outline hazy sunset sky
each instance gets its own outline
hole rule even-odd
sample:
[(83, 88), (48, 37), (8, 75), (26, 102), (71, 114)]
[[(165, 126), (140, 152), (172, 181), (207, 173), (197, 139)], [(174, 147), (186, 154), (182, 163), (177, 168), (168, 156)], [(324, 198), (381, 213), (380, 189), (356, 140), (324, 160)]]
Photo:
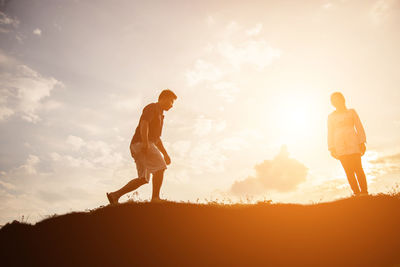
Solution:
[[(367, 152), (363, 159), (371, 193), (387, 192), (400, 180), (400, 0), (274, 1), (83, 1), (42, 1), (2, 0), (0, 7), (0, 225), (23, 216), (33, 223), (47, 215), (95, 208), (108, 203), (104, 193), (117, 189), (136, 176), (136, 168), (129, 151), (129, 144), (144, 106), (156, 100), (162, 89), (170, 88), (179, 96), (172, 110), (166, 112), (162, 139), (172, 159), (162, 187), (162, 197), (172, 200), (191, 201), (230, 198), (233, 202), (249, 196), (281, 202), (310, 203), (350, 196), (351, 191), (339, 161), (331, 158), (327, 146), (327, 115), (333, 111), (329, 98), (332, 92), (341, 91), (346, 98), (348, 107), (356, 109), (365, 128), (367, 137)], [(139, 189), (137, 199), (149, 200), (152, 186), (146, 185)], [(286, 144), (289, 156), (279, 150)], [(264, 181), (263, 187), (253, 185), (260, 179)]]

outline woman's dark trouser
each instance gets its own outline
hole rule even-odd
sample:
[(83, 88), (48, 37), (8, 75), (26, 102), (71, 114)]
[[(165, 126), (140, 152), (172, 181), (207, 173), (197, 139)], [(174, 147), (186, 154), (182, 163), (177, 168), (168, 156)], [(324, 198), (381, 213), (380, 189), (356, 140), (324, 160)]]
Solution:
[(339, 159), (345, 171), (348, 180), (352, 190), (353, 190), (354, 194), (364, 193), (368, 193), (366, 177), (364, 171), (362, 167), (361, 158), (361, 154), (349, 154), (351, 155), (346, 155), (340, 156), (340, 158)]

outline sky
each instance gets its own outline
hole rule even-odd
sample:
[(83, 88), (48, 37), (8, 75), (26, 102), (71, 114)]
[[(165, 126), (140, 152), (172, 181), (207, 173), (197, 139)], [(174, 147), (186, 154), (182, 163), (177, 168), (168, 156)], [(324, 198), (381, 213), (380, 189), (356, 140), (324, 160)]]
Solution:
[[(135, 165), (130, 155), (129, 144), (144, 106), (157, 100), (158, 94), (165, 88), (171, 88), (178, 96), (173, 108), (166, 112), (162, 140), (173, 161), (165, 174), (161, 197), (176, 201), (223, 201), (227, 203), (270, 200), (274, 202), (315, 203), (351, 196), (351, 191), (339, 162), (331, 157), (327, 148), (327, 116), (333, 109), (328, 98), (335, 91), (343, 92), (348, 107), (356, 110), (365, 128), (367, 137), (367, 152), (362, 159), (371, 194), (392, 192), (398, 186), (400, 170), (400, 40), (400, 0), (204, 1), (107, 1), (1, 0), (0, 5), (0, 225), (15, 219), (33, 223), (54, 214), (93, 209), (108, 203), (104, 193), (116, 190), (137, 176)], [(135, 193), (122, 197), (121, 201), (133, 200), (148, 201), (151, 195), (151, 185), (144, 185)]]

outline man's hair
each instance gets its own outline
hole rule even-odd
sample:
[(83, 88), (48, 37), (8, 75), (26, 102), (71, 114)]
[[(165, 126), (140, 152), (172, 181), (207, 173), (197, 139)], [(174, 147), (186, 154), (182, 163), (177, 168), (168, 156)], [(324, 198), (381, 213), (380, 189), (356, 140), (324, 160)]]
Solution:
[(160, 100), (164, 98), (173, 98), (175, 101), (177, 98), (177, 97), (175, 93), (169, 89), (164, 89), (166, 90), (163, 90), (160, 94), (158, 98), (158, 100)]

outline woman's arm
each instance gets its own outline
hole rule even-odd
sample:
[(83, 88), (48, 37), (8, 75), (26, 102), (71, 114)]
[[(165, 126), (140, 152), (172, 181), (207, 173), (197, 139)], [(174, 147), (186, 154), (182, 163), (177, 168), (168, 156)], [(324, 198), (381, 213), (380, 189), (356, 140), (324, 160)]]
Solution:
[(334, 144), (334, 128), (331, 116), (328, 116), (328, 134), (327, 138), (328, 144), (328, 149), (330, 152), (332, 157), (336, 158), (336, 159), (338, 158), (336, 154), (336, 150)]
[(357, 135), (359, 139), (359, 143), (362, 144), (366, 143), (366, 136), (364, 128), (356, 111), (353, 108), (352, 112), (353, 111), (354, 122), (357, 133)]
[(366, 136), (364, 128), (358, 115), (356, 111), (353, 109), (352, 111), (354, 119), (354, 124), (356, 129), (358, 140), (359, 138), (360, 149), (361, 155), (364, 155), (366, 150), (366, 145), (365, 147), (366, 140)]

